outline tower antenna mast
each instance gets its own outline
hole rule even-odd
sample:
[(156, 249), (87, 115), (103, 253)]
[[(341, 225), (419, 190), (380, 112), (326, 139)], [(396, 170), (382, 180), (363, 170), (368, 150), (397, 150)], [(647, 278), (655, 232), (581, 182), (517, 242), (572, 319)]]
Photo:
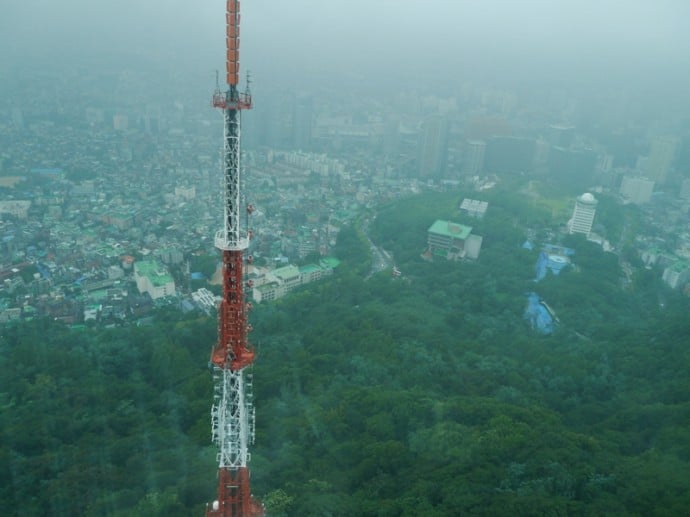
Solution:
[(222, 258), (223, 293), (218, 310), (218, 340), (211, 350), (210, 364), (214, 379), (214, 402), (212, 406), (212, 439), (218, 447), (218, 480), (217, 499), (206, 506), (207, 517), (261, 517), (264, 513), (262, 505), (252, 497), (250, 489), (249, 446), (254, 440), (254, 409), (252, 405), (251, 381), (249, 370), (256, 356), (246, 337), (250, 328), (246, 317), (251, 306), (245, 299), (245, 281), (244, 269), (245, 253), (249, 245), (250, 233), (247, 228), (241, 229), (240, 134), (241, 111), (252, 108), (252, 100), (249, 91), (240, 93), (238, 89), (239, 65), (240, 0), (226, 0), (226, 92), (221, 92), (218, 84), (212, 99), (212, 106), (222, 110), (224, 123), (223, 161), (223, 225), (215, 235), (214, 244), (220, 251)]

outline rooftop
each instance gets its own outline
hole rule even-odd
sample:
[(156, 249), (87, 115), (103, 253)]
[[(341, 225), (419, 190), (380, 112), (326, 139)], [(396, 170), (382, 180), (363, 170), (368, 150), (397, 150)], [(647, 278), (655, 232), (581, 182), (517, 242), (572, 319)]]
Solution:
[(274, 276), (282, 280), (289, 280), (296, 277), (299, 277), (299, 268), (293, 265), (290, 265), (275, 269), (273, 272)]
[(155, 287), (163, 286), (173, 281), (172, 277), (168, 273), (165, 267), (164, 267), (155, 261), (139, 261), (135, 263), (135, 269), (137, 273), (142, 276), (146, 276)]
[(472, 230), (472, 227), (467, 226), (457, 223), (441, 220), (436, 220), (428, 230), (428, 232), (456, 239), (466, 239)]

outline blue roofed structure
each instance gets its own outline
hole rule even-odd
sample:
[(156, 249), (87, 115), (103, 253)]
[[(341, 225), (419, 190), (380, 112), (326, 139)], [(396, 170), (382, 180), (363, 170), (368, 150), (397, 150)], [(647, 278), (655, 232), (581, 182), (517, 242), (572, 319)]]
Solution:
[(544, 278), (549, 270), (555, 275), (559, 275), (561, 271), (571, 263), (570, 258), (575, 253), (573, 249), (552, 245), (544, 245), (539, 255), (535, 268), (536, 270), (535, 281), (538, 282)]
[(553, 333), (555, 322), (552, 312), (536, 293), (533, 292), (528, 294), (528, 303), (524, 315), (524, 319), (528, 321), (533, 329), (541, 334), (546, 335)]

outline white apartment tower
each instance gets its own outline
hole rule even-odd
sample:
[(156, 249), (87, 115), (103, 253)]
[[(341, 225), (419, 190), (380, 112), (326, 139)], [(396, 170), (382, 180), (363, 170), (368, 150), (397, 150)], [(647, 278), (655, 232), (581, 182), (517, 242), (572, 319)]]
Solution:
[(584, 193), (576, 199), (576, 201), (572, 217), (568, 222), (568, 229), (569, 233), (582, 233), (589, 237), (595, 216), (596, 208), (598, 202), (591, 193)]
[(654, 181), (644, 178), (624, 176), (620, 188), (620, 194), (629, 202), (640, 205), (645, 204), (650, 202), (654, 187)]
[(479, 140), (468, 140), (465, 145), (465, 154), (464, 159), (463, 172), (468, 175), (474, 175), (481, 174), (483, 171), (485, 151), (486, 149), (486, 142)]
[(652, 139), (650, 146), (650, 150), (647, 164), (648, 174), (651, 179), (660, 184), (665, 184), (669, 173), (673, 164), (679, 143), (679, 139), (674, 137), (664, 136), (657, 136)]

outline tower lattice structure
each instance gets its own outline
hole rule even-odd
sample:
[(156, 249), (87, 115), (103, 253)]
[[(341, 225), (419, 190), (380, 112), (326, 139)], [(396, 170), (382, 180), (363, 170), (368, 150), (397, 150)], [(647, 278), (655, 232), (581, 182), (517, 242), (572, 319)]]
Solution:
[[(224, 124), (223, 163), (223, 227), (216, 233), (214, 241), (222, 256), (223, 293), (218, 312), (218, 340), (211, 352), (210, 363), (214, 379), (214, 402), (212, 408), (212, 439), (218, 447), (218, 480), (217, 499), (207, 506), (206, 515), (214, 517), (262, 516), (264, 512), (260, 503), (252, 497), (250, 489), (249, 446), (254, 442), (254, 415), (250, 369), (255, 356), (247, 336), (249, 330), (248, 315), (251, 305), (246, 301), (244, 265), (251, 258), (246, 254), (249, 244), (250, 230), (241, 228), (241, 198), (240, 164), (241, 152), (240, 143), (241, 111), (252, 108), (252, 100), (249, 91), (238, 91), (240, 7), (240, 0), (226, 0), (226, 78), (227, 90), (222, 93), (219, 87), (213, 95), (212, 106), (223, 111)], [(247, 213), (251, 213), (251, 206), (246, 206)]]

